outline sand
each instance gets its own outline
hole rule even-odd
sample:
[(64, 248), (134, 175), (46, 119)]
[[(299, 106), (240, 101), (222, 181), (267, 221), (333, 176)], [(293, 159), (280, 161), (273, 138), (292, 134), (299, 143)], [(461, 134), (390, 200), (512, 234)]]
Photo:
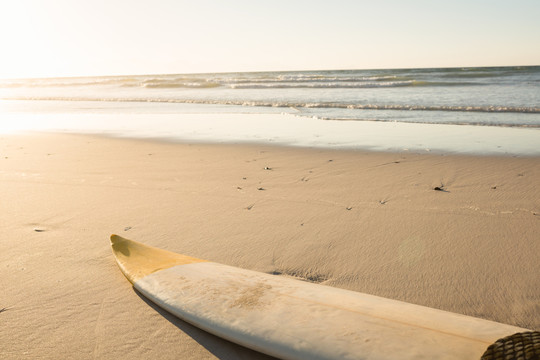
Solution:
[(113, 233), (165, 249), (234, 266), (293, 277), (533, 329), (540, 330), (540, 157), (451, 156), (438, 154), (388, 153), (291, 148), (254, 145), (183, 144), (63, 134), (25, 134), (0, 136), (0, 250), (0, 339), (0, 359), (50, 359), (69, 358), (250, 359), (267, 357), (215, 337), (177, 319), (148, 302), (132, 288), (117, 267), (110, 250), (109, 236)]

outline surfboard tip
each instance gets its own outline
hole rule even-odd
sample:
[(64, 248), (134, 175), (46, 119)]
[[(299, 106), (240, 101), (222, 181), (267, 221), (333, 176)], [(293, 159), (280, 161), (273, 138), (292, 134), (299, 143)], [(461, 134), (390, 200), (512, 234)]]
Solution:
[(112, 250), (116, 260), (121, 270), (128, 280), (133, 284), (141, 278), (158, 271), (163, 270), (176, 265), (183, 265), (200, 262), (206, 262), (203, 260), (172, 252), (160, 249), (127, 239), (113, 233), (110, 237)]

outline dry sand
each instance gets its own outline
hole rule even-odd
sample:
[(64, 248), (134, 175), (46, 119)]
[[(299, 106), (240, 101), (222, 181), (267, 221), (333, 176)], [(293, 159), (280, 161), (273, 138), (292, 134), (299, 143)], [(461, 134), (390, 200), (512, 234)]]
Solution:
[(73, 135), (27, 134), (0, 137), (0, 290), (0, 359), (58, 359), (62, 358), (143, 359), (267, 358), (254, 352), (216, 338), (159, 310), (135, 292), (116, 266), (108, 243), (111, 232), (175, 252), (258, 271), (293, 276), (339, 287), (540, 330), (540, 158), (485, 157), (295, 149), (257, 145), (176, 144)]

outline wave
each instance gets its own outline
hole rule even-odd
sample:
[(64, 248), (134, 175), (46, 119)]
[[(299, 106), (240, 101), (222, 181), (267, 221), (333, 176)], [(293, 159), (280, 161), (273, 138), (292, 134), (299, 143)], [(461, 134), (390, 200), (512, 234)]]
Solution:
[(485, 84), (470, 82), (429, 81), (424, 81), (409, 80), (405, 81), (367, 82), (298, 82), (294, 83), (290, 82), (258, 83), (249, 82), (229, 85), (232, 89), (278, 89), (311, 88), (335, 88), (333, 89), (372, 88), (413, 87), (443, 87), (466, 86), (480, 86)]
[(114, 102), (139, 102), (162, 103), (174, 103), (220, 105), (227, 105), (259, 107), (300, 108), (341, 109), (360, 110), (384, 110), (407, 111), (432, 111), (455, 112), (473, 112), (496, 113), (521, 113), (540, 114), (540, 107), (504, 106), (498, 106), (494, 105), (486, 106), (467, 106), (445, 105), (427, 105), (405, 104), (361, 104), (339, 103), (321, 102), (305, 103), (281, 101), (222, 100), (194, 99), (160, 98), (117, 98), (71, 97), (4, 97), (3, 100), (32, 100), (55, 101), (91, 101)]
[(505, 76), (511, 76), (515, 74), (511, 73), (498, 73), (478, 72), (466, 72), (462, 73), (454, 73), (440, 74), (441, 78), (446, 78), (459, 79), (461, 78), (472, 79), (479, 78), (477, 79), (490, 78), (495, 78)]
[(69, 87), (112, 86), (131, 88), (166, 89), (182, 88), (201, 89), (222, 87), (226, 87), (232, 89), (295, 89), (308, 88), (315, 89), (319, 88), (336, 89), (386, 88), (411, 86), (418, 87), (465, 86), (486, 85), (481, 83), (469, 82), (433, 81), (407, 80), (401, 80), (397, 77), (392, 77), (393, 81), (384, 81), (380, 78), (371, 81), (364, 79), (360, 80), (352, 78), (348, 79), (321, 79), (306, 81), (286, 81), (275, 79), (270, 80), (252, 79), (206, 80), (196, 79), (162, 80), (158, 79), (148, 80), (129, 79), (123, 80), (99, 80), (87, 82), (6, 82), (0, 83), (0, 88), (46, 88)]
[(232, 73), (182, 74), (107, 76), (68, 78), (56, 78), (0, 80), (0, 88), (58, 88), (81, 87), (92, 88), (98, 91), (111, 88), (174, 89), (174, 88), (203, 89), (222, 87), (226, 89), (268, 89), (301, 88), (333, 88), (340, 89), (405, 87), (409, 86), (424, 87), (440, 87), (484, 85), (498, 85), (504, 78), (504, 83), (509, 83), (518, 86), (524, 82), (535, 83), (539, 82), (540, 66), (530, 67), (456, 68), (410, 69), (354, 70), (324, 71)]
[(123, 86), (126, 84), (136, 84), (139, 80), (134, 77), (97, 77), (95, 78), (60, 78), (38, 79), (5, 80), (0, 80), (0, 88), (31, 88), (36, 87), (38, 88), (70, 87), (107, 86), (108, 85)]
[(386, 75), (382, 76), (352, 76), (348, 77), (324, 76), (285, 76), (270, 77), (254, 77), (246, 78), (248, 77), (232, 78), (212, 78), (206, 81), (214, 81), (224, 85), (256, 83), (296, 83), (294, 82), (303, 83), (330, 83), (328, 82), (336, 83), (343, 82), (390, 81), (390, 80), (397, 81), (405, 81), (414, 80), (408, 76)]
[(402, 105), (386, 104), (382, 105), (376, 104), (353, 104), (346, 107), (349, 109), (382, 110), (392, 110), (415, 111), (443, 111), (466, 112), (475, 112), (498, 113), (540, 113), (540, 108), (534, 107), (501, 106), (463, 106), (441, 105)]
[(482, 78), (503, 77), (534, 73), (538, 73), (539, 67), (537, 66), (513, 66), (509, 67), (485, 67), (463, 68), (448, 68), (438, 69), (441, 73), (440, 77), (459, 78)]
[(364, 75), (354, 76), (350, 76), (310, 75), (281, 75), (275, 78), (276, 81), (280, 81), (319, 82), (349, 82), (372, 81), (386, 81), (390, 80), (399, 81), (413, 80), (410, 76), (396, 75), (384, 75), (374, 75), (368, 76)]
[(275, 89), (298, 88), (373, 88), (394, 87), (409, 86), (413, 85), (414, 81), (395, 81), (391, 82), (293, 82), (259, 83), (254, 83), (234, 84), (228, 85), (233, 89)]
[[(481, 126), (491, 126), (511, 128), (525, 128), (536, 129), (540, 128), (540, 124), (528, 124), (505, 122), (496, 122), (474, 121), (469, 121), (449, 120), (443, 121), (431, 120), (433, 121), (425, 120), (417, 120), (401, 119), (397, 122), (405, 123), (425, 124), (438, 125), (458, 125)], [(392, 119), (377, 119), (371, 118), (365, 119), (347, 118), (343, 118), (321, 117), (317, 116), (317, 118), (321, 120), (332, 121), (362, 121), (385, 122), (396, 122), (396, 120)], [(299, 114), (293, 114), (294, 116), (301, 117), (306, 117), (305, 115)]]
[[(486, 83), (474, 82), (475, 77), (484, 76), (468, 72), (464, 74), (446, 71), (432, 72), (425, 70), (421, 72), (413, 70), (389, 73), (386, 69), (375, 73), (359, 71), (349, 71), (340, 73), (332, 72), (323, 72), (315, 74), (293, 73), (265, 73), (205, 74), (181, 75), (149, 75), (127, 76), (38, 79), (0, 80), (0, 88), (18, 88), (97, 87), (160, 88), (196, 88), (200, 89), (220, 87), (236, 89), (322, 88), (375, 88), (413, 86), (463, 86), (484, 84)], [(469, 78), (473, 81), (461, 81), (457, 78)], [(485, 76), (499, 76), (488, 72)]]
[(171, 82), (163, 83), (149, 82), (139, 85), (145, 88), (200, 88), (198, 89), (207, 88), (212, 88), (222, 86), (218, 83), (206, 82)]

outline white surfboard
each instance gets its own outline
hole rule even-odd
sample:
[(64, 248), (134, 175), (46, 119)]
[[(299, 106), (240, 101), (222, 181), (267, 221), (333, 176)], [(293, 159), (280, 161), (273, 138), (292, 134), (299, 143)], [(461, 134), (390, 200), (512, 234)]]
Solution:
[(208, 332), (257, 351), (283, 359), (433, 359), (478, 360), (489, 345), (498, 339), (527, 329), (365, 294), (219, 264), (151, 247), (113, 234), (111, 238), (113, 251), (121, 270), (138, 291), (162, 308), (182, 319)]

